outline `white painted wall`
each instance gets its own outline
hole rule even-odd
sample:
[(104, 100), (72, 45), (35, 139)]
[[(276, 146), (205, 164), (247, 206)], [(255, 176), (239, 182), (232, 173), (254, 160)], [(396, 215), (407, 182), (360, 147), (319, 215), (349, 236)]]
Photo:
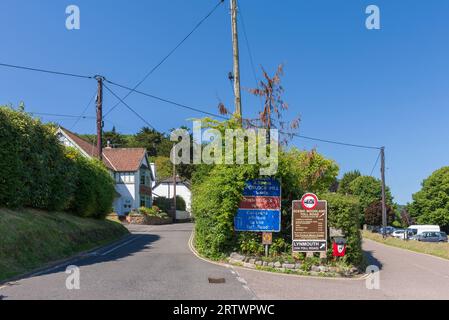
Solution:
[[(172, 198), (174, 192), (173, 188), (173, 184), (168, 185), (168, 184), (163, 183), (153, 189), (154, 195), (154, 197), (161, 196), (161, 197)], [(179, 184), (178, 182), (176, 190), (177, 194), (177, 195), (182, 197), (186, 203), (186, 209), (190, 214), (191, 212), (191, 191), (183, 184)]]

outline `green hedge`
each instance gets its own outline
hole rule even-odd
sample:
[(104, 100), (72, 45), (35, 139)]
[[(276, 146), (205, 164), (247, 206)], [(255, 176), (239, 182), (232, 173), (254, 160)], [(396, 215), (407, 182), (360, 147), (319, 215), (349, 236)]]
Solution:
[[(159, 197), (153, 199), (153, 205), (159, 207), (162, 211), (167, 213), (171, 212), (173, 203), (173, 198)], [(186, 203), (184, 199), (180, 196), (176, 196), (176, 206), (178, 211), (186, 211)]]
[(111, 211), (112, 204), (114, 197), (114, 183), (108, 172), (98, 160), (89, 160), (76, 153), (76, 151), (67, 149), (60, 144), (55, 134), (55, 128), (50, 125), (45, 125), (24, 112), (12, 110), (8, 107), (0, 107), (0, 206), (11, 208), (27, 207), (52, 211), (61, 210), (73, 212), (82, 217), (90, 217), (101, 218)]
[[(320, 195), (320, 200), (327, 200), (328, 204), (328, 227), (342, 230), (347, 240), (347, 252), (345, 258), (346, 261), (355, 265), (359, 265), (362, 263), (363, 257), (361, 242), (361, 235), (359, 227), (359, 218), (360, 206), (358, 198), (334, 193), (328, 193)], [(329, 256), (332, 256), (331, 247), (330, 248)]]

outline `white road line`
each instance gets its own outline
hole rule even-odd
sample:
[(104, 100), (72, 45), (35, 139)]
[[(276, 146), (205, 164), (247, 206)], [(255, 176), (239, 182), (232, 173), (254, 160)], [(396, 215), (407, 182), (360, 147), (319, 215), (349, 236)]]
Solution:
[(137, 240), (138, 238), (139, 240), (141, 236), (138, 236), (128, 241), (116, 246), (109, 250), (101, 254), (101, 256), (105, 256), (115, 251), (120, 248), (125, 246)]

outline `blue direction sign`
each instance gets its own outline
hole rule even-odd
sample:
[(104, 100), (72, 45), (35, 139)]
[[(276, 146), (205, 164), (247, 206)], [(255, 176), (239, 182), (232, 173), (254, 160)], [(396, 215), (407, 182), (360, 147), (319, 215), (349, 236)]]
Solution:
[(256, 179), (247, 182), (243, 194), (244, 198), (236, 215), (234, 220), (235, 230), (243, 232), (247, 231), (252, 232), (281, 232), (281, 188), (280, 184), (277, 180), (270, 178), (267, 179)]
[(243, 192), (243, 196), (251, 196), (255, 197), (260, 196), (264, 196), (281, 197), (281, 187), (279, 182), (274, 179), (268, 178), (266, 179), (257, 179), (248, 181)]

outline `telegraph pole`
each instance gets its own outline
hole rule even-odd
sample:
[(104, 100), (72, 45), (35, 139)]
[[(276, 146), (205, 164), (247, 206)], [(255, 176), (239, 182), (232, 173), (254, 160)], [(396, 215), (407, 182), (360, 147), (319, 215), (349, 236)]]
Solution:
[(173, 149), (173, 179), (174, 187), (173, 206), (173, 213), (174, 211), (173, 218), (173, 223), (176, 223), (177, 203), (177, 177), (175, 160), (176, 156), (176, 146), (174, 146)]
[(386, 197), (386, 193), (385, 172), (385, 147), (382, 147), (380, 153), (381, 151), (381, 170), (382, 190), (382, 215), (383, 233), (383, 237), (386, 238), (386, 234), (387, 220)]
[(239, 116), (241, 120), (242, 118), (241, 93), (240, 80), (240, 76), (239, 53), (238, 31), (237, 22), (237, 0), (231, 0), (231, 8), (232, 30), (233, 53), (234, 75), (234, 83), (235, 105), (235, 114)]
[(95, 79), (96, 79), (98, 84), (97, 98), (96, 102), (97, 102), (96, 112), (97, 110), (97, 149), (98, 155), (100, 160), (102, 160), (102, 148), (103, 150), (102, 142), (103, 120), (103, 85), (104, 77), (100, 76), (96, 76)]

